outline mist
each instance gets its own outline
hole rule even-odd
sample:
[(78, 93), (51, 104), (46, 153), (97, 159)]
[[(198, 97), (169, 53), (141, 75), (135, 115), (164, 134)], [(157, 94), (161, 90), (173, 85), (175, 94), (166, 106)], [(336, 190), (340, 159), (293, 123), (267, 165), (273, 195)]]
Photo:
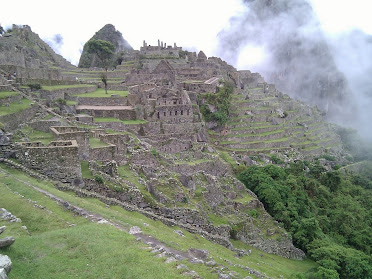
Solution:
[(356, 30), (331, 37), (323, 31), (320, 23), (310, 3), (305, 0), (244, 0), (244, 11), (230, 19), (230, 24), (219, 33), (218, 55), (231, 64), (237, 66), (241, 69), (247, 69), (261, 74), (268, 83), (274, 83), (279, 90), (297, 99), (316, 106), (324, 112), (326, 120), (357, 129), (362, 136), (372, 138), (372, 132), (367, 130), (372, 118), (372, 83), (370, 79), (372, 72), (372, 38), (361, 31)]
[(49, 38), (44, 38), (44, 40), (57, 54), (61, 54), (61, 49), (64, 43), (64, 42), (63, 38), (61, 34), (54, 34), (53, 37)]

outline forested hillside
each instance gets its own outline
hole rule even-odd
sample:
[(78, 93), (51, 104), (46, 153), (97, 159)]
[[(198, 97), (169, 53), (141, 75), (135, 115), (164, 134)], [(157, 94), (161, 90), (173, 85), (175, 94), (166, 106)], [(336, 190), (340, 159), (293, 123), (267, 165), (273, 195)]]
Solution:
[[(317, 271), (311, 274), (306, 274), (311, 278), (372, 278), (372, 260), (371, 256), (372, 238), (372, 183), (371, 178), (364, 175), (359, 175), (338, 170), (326, 171), (318, 162), (299, 161), (286, 168), (273, 165), (248, 167), (242, 170), (238, 175), (247, 187), (256, 193), (270, 214), (284, 226), (292, 235), (294, 244), (305, 251), (313, 259), (319, 264)], [(371, 166), (371, 162), (366, 162), (366, 167)]]

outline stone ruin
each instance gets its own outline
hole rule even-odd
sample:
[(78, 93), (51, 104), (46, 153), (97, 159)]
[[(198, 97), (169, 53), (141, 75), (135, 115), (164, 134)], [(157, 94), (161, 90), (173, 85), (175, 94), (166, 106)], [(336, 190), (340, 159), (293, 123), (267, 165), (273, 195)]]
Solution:
[[(267, 84), (259, 74), (248, 71), (238, 71), (218, 57), (207, 57), (201, 50), (198, 54), (185, 51), (176, 45), (168, 46), (159, 41), (157, 46), (151, 46), (144, 43), (140, 50), (130, 54), (134, 57), (134, 64), (125, 68), (125, 64), (108, 74), (112, 78), (121, 78), (122, 81), (114, 86), (130, 91), (127, 97), (112, 96), (99, 98), (74, 96), (74, 88), (39, 93), (40, 103), (47, 105), (46, 99), (50, 101), (60, 99), (76, 102), (74, 109), (67, 113), (59, 111), (62, 121), (54, 119), (33, 121), (30, 125), (36, 129), (52, 133), (55, 140), (47, 145), (37, 142), (17, 142), (14, 149), (16, 157), (21, 164), (59, 182), (69, 184), (125, 202), (156, 215), (166, 223), (183, 226), (194, 232), (207, 233), (221, 237), (225, 245), (229, 246), (230, 226), (214, 226), (202, 210), (187, 208), (187, 198), (196, 196), (197, 185), (203, 185), (202, 197), (215, 214), (237, 214), (241, 220), (247, 220), (246, 210), (261, 209), (266, 219), (270, 218), (253, 193), (249, 193), (239, 181), (232, 177), (232, 170), (217, 157), (214, 149), (210, 147), (211, 137), (199, 109), (198, 97), (205, 93), (217, 93), (223, 81), (231, 81), (235, 86), (235, 92), (247, 98), (243, 102), (255, 97), (259, 99), (284, 98), (274, 85)], [(303, 258), (303, 253), (294, 247), (287, 236), (281, 234), (284, 240), (280, 243), (266, 239), (258, 229), (246, 226), (237, 236), (262, 249), (291, 258)], [(39, 78), (50, 84), (76, 82), (70, 74), (64, 74), (59, 70), (55, 74), (46, 67), (42, 69), (49, 75), (38, 75), (36, 70), (30, 70), (29, 80), (35, 81)], [(118, 177), (118, 168), (127, 164), (136, 175), (141, 174), (141, 184), (152, 197), (153, 201), (146, 199), (137, 186), (128, 180)], [(113, 189), (82, 177), (81, 164), (82, 160), (89, 161), (89, 169), (93, 175), (101, 175), (113, 184), (122, 185), (123, 189)], [(225, 127), (221, 136), (240, 136), (230, 127)], [(252, 201), (245, 204), (235, 200), (246, 195), (252, 196)], [(90, 138), (96, 139), (106, 145), (93, 148), (90, 144)], [(97, 69), (83, 69), (81, 75), (92, 75)], [(118, 121), (94, 122), (98, 118), (113, 118)], [(80, 94), (93, 91), (98, 87), (81, 89)], [(170, 189), (171, 195), (161, 192), (165, 184)], [(231, 146), (242, 147), (245, 143), (233, 142)], [(82, 123), (92, 125), (88, 128), (77, 128)], [(23, 77), (23, 66), (16, 64)], [(292, 105), (287, 101), (286, 105), (289, 109)], [(244, 116), (251, 115), (245, 110)], [(293, 105), (293, 110), (299, 108)], [(248, 108), (253, 111), (254, 106)]]

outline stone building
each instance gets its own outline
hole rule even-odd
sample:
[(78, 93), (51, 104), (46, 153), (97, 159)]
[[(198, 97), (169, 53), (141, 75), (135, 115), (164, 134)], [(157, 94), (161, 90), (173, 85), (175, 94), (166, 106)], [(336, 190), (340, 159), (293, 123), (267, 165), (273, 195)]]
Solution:
[(46, 146), (40, 142), (32, 142), (16, 143), (16, 158), (25, 166), (47, 176), (65, 183), (71, 183), (77, 185), (82, 184), (82, 178), (78, 147), (76, 140), (70, 140), (66, 141), (55, 141)]
[(179, 54), (182, 49), (182, 47), (177, 47), (176, 43), (175, 42), (173, 46), (169, 45), (168, 46), (159, 40), (158, 41), (158, 46), (154, 46), (148, 45), (144, 40), (143, 45), (140, 49), (140, 53), (139, 54), (140, 56), (149, 57), (156, 57), (161, 58), (159, 57), (172, 58), (179, 58), (180, 56)]
[(87, 160), (89, 157), (89, 133), (86, 131), (77, 127), (71, 126), (52, 126), (54, 127), (50, 127), (50, 130), (52, 134), (53, 134), (57, 141), (61, 141), (74, 140), (76, 141), (78, 145), (78, 149), (79, 157), (81, 160)]

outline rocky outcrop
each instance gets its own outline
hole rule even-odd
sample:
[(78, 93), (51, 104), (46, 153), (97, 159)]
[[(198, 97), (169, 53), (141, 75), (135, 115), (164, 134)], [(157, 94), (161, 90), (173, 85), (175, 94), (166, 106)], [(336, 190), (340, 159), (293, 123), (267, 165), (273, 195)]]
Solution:
[[(125, 40), (120, 32), (116, 30), (112, 24), (107, 24), (95, 34), (91, 39), (108, 41), (112, 43), (115, 47), (115, 53), (118, 54), (121, 52), (127, 52), (133, 50), (129, 43)], [(102, 67), (101, 60), (97, 59), (95, 55), (88, 53), (87, 48), (87, 42), (84, 46), (83, 51), (80, 58), (78, 67), (83, 68), (98, 67)]]

